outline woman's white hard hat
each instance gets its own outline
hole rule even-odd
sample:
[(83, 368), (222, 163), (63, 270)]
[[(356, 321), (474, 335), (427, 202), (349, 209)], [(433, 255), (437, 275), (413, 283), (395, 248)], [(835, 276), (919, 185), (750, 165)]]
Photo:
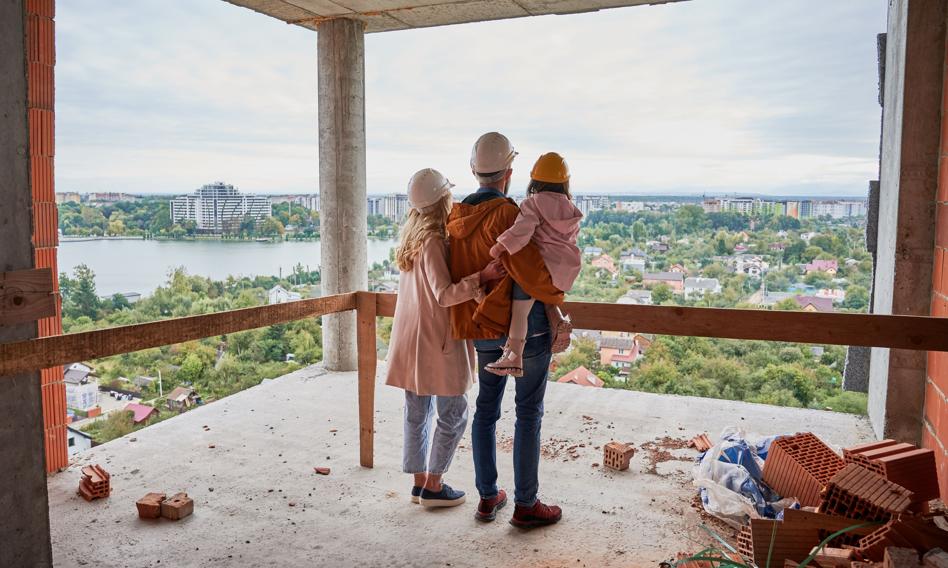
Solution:
[(407, 190), (409, 203), (412, 209), (421, 210), (438, 203), (454, 186), (446, 177), (436, 170), (429, 168), (425, 168), (415, 173), (409, 181)]
[(506, 172), (510, 167), (517, 154), (508, 138), (497, 132), (489, 132), (479, 137), (473, 146), (470, 163), (473, 174), (484, 174)]

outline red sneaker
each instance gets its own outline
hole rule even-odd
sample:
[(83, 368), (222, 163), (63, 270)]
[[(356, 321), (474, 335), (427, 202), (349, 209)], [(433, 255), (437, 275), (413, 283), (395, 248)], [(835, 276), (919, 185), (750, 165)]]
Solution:
[(475, 513), (475, 518), (480, 521), (485, 522), (489, 522), (495, 520), (497, 511), (505, 506), (507, 502), (507, 494), (502, 488), (495, 497), (488, 499), (481, 498)]
[(538, 500), (532, 507), (523, 507), (518, 504), (515, 508), (514, 513), (510, 521), (511, 524), (519, 528), (528, 529), (555, 524), (561, 519), (562, 513), (561, 508), (557, 506), (549, 506), (542, 503)]

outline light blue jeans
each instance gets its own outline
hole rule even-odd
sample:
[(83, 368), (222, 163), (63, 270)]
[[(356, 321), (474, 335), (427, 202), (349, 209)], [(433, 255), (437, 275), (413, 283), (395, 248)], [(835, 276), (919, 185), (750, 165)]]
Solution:
[[(441, 474), (447, 472), (468, 423), (468, 399), (466, 394), (458, 396), (420, 396), (405, 390), (403, 466), (403, 472), (411, 474), (424, 473)], [(437, 421), (433, 436), (430, 431), (435, 405), (437, 406)]]

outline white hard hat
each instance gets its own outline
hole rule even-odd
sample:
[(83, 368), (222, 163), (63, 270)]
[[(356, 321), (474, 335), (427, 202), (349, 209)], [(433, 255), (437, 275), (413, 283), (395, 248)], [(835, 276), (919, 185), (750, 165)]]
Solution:
[(517, 154), (508, 138), (497, 132), (489, 132), (478, 138), (473, 147), (471, 157), (471, 169), (476, 174), (481, 174), (505, 172), (511, 165)]
[(425, 168), (415, 173), (409, 181), (407, 190), (409, 203), (412, 209), (421, 210), (435, 204), (448, 194), (454, 185), (438, 171), (430, 168)]

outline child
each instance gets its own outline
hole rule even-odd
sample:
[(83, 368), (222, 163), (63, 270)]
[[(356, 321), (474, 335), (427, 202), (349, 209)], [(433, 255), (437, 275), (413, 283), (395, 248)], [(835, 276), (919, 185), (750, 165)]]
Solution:
[[(581, 268), (581, 253), (576, 244), (582, 214), (573, 203), (569, 189), (569, 169), (564, 159), (556, 153), (552, 152), (541, 156), (534, 165), (528, 190), (528, 196), (520, 206), (521, 211), (513, 225), (499, 237), (491, 250), (491, 256), (497, 259), (505, 252), (514, 255), (532, 240), (537, 246), (555, 287), (565, 292), (571, 288)], [(490, 373), (519, 377), (523, 375), (523, 353), (526, 337), (528, 316), (535, 301), (518, 285), (514, 285), (512, 311), (507, 343), (501, 358), (485, 367)]]
[[(497, 261), (453, 284), (447, 264), (446, 221), (453, 205), (450, 182), (435, 170), (425, 169), (416, 173), (409, 182), (408, 195), (411, 210), (401, 231), (401, 241), (395, 256), (400, 270), (399, 293), (391, 335), (386, 384), (405, 389), (403, 471), (413, 475), (412, 501), (427, 507), (452, 507), (464, 502), (466, 495), (442, 482), (442, 475), (447, 471), (466, 426), (468, 415), (467, 391), (473, 382), (474, 359), (472, 346), (466, 341), (451, 338), (448, 306), (484, 297), (483, 286), (506, 275)], [(437, 423), (433, 433), (430, 425), (437, 407)]]

